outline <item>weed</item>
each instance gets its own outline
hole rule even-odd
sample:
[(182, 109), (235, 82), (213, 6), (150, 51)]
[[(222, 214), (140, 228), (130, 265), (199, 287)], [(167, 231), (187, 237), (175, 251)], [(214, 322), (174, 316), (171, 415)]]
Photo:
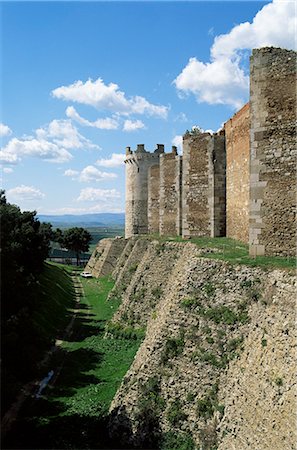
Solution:
[(212, 297), (213, 296), (215, 292), (215, 288), (212, 283), (209, 282), (204, 285), (203, 289), (208, 297)]
[(214, 343), (214, 339), (212, 337), (208, 336), (207, 335), (206, 340), (209, 344), (213, 344)]
[(159, 299), (162, 295), (163, 292), (161, 288), (160, 287), (156, 287), (156, 288), (152, 290), (152, 295), (157, 299)]
[(133, 273), (137, 270), (138, 264), (134, 264), (130, 266), (128, 270), (130, 272), (128, 273)]
[(169, 338), (166, 342), (161, 355), (161, 361), (164, 365), (168, 360), (177, 356), (183, 352), (184, 344), (184, 340), (181, 338)]
[(188, 298), (186, 298), (181, 301), (181, 306), (184, 308), (191, 309), (198, 306), (201, 307), (201, 303), (196, 298), (192, 297)]
[(170, 406), (167, 411), (167, 419), (170, 423), (171, 425), (175, 426), (186, 419), (187, 415), (182, 411), (181, 406), (182, 406), (180, 400), (176, 399), (178, 400), (176, 400), (170, 404)]
[(192, 402), (195, 398), (195, 394), (191, 392), (190, 391), (187, 395), (186, 399), (188, 402)]
[(281, 377), (277, 377), (274, 381), (276, 385), (280, 387), (283, 386), (284, 383), (282, 378)]
[(267, 339), (263, 338), (262, 337), (261, 343), (262, 347), (266, 347), (267, 345)]
[(163, 434), (162, 437), (160, 449), (163, 450), (195, 450), (196, 447), (191, 434), (186, 432), (181, 432), (177, 433), (177, 432), (170, 431)]

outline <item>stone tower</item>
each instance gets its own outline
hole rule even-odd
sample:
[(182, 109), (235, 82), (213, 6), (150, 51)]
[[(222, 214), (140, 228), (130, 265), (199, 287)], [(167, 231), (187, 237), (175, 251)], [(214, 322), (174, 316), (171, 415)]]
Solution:
[(296, 52), (278, 48), (268, 47), (254, 50), (251, 57), (250, 74), (250, 104), (251, 136), (250, 185), (250, 254), (254, 256), (259, 255), (295, 255), (296, 237), (296, 224), (295, 220), (296, 206)]
[(125, 229), (125, 237), (127, 238), (133, 236), (147, 234), (148, 232), (148, 174), (150, 167), (159, 165), (159, 158), (160, 154), (164, 153), (164, 145), (160, 144), (157, 145), (157, 149), (152, 153), (146, 151), (143, 144), (139, 144), (134, 152), (128, 146), (126, 149), (126, 158), (125, 162), (126, 168), (126, 206)]
[(185, 134), (183, 138), (182, 186), (182, 236), (185, 238), (204, 236), (214, 237), (225, 236), (226, 230), (226, 161), (225, 138), (223, 132), (216, 134), (198, 132), (194, 134)]

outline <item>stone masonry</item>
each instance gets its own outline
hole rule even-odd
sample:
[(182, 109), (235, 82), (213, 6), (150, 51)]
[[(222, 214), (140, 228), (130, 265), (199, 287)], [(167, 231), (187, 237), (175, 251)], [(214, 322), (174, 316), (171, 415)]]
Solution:
[(180, 226), (181, 220), (180, 196), (181, 194), (180, 190), (181, 186), (180, 175), (181, 177), (181, 158), (177, 153), (177, 149), (174, 145), (172, 148), (172, 152), (167, 154), (162, 154), (160, 157), (160, 198), (159, 209), (160, 213), (159, 222), (159, 231), (160, 235), (167, 235), (172, 236), (181, 234)]
[(213, 237), (225, 235), (225, 142), (224, 135), (212, 135), (209, 133), (197, 133), (184, 135), (183, 146), (182, 196), (182, 236), (186, 238), (197, 236), (209, 236)]
[(296, 209), (296, 52), (277, 48), (264, 48), (254, 50), (251, 58), (250, 81), (251, 126), (250, 213), (250, 255), (295, 255), (296, 235), (296, 223), (295, 219)]
[(183, 136), (183, 156), (178, 156), (175, 149), (171, 154), (164, 154), (164, 146), (159, 144), (154, 153), (147, 152), (142, 144), (138, 146), (134, 153), (127, 146), (126, 155), (126, 237), (136, 236), (144, 234), (181, 235), (185, 238), (204, 236), (215, 237), (225, 236), (249, 243), (251, 255), (277, 255), (290, 256), (295, 255), (296, 247), (296, 60), (296, 52), (270, 47), (253, 50), (250, 67), (250, 102), (225, 123), (223, 131), (213, 134), (196, 131), (188, 132)]
[(250, 129), (249, 102), (230, 119), (225, 123), (226, 151), (226, 236), (247, 243), (249, 238), (249, 202), (250, 180)]

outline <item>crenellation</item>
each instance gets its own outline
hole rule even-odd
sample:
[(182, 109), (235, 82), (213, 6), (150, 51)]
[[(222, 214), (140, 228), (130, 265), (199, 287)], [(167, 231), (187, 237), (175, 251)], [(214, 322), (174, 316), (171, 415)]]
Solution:
[(179, 156), (175, 145), (167, 154), (163, 144), (158, 144), (152, 153), (146, 150), (144, 144), (139, 144), (134, 152), (127, 146), (126, 151), (126, 237), (135, 236), (142, 234), (179, 235), (185, 238), (204, 236), (215, 237), (226, 236), (250, 244), (250, 255), (295, 255), (296, 247), (296, 52), (277, 48), (269, 47), (253, 50), (250, 67), (250, 100), (216, 133), (204, 132), (197, 127), (183, 136), (183, 155)]

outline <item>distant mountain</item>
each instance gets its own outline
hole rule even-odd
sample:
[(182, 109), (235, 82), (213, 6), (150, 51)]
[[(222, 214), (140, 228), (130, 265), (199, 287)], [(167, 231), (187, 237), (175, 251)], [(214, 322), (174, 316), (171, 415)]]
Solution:
[(47, 222), (51, 223), (54, 227), (67, 227), (71, 226), (88, 227), (97, 227), (120, 226), (124, 226), (125, 220), (125, 213), (97, 213), (99, 214), (94, 214), (72, 215), (68, 214), (62, 215), (37, 215), (38, 219), (42, 222)]

